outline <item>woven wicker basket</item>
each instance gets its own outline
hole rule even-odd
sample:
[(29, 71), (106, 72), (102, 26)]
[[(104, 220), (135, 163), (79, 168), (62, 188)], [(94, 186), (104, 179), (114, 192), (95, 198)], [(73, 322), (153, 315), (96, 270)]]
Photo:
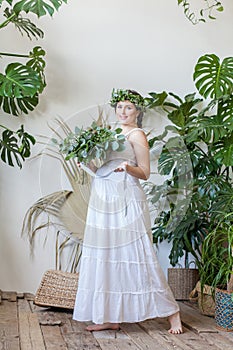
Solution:
[(189, 300), (189, 296), (191, 291), (192, 291), (196, 284), (199, 279), (199, 276), (198, 269), (184, 268), (168, 268), (168, 283), (174, 295), (175, 299), (180, 300)]
[(39, 287), (35, 295), (34, 304), (41, 306), (49, 306), (62, 308), (73, 309), (74, 307), (78, 284), (78, 273), (74, 273), (64, 272), (57, 270), (47, 270), (43, 276)]
[(233, 291), (229, 291), (223, 290), (216, 288), (215, 293), (215, 301), (216, 305), (215, 312), (215, 319), (217, 327), (217, 328), (223, 331), (233, 331), (233, 304), (232, 297)]
[(202, 292), (201, 288), (201, 284), (199, 280), (195, 287), (192, 291), (189, 296), (190, 301), (197, 301), (199, 309), (202, 314), (210, 316), (214, 316), (215, 314), (215, 302), (212, 291), (213, 290), (210, 286), (206, 285), (205, 284)]

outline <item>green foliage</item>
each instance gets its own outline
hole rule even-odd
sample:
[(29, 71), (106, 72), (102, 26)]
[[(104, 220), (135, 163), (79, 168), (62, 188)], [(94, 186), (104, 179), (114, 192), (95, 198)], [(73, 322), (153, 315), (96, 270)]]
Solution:
[(130, 90), (117, 89), (113, 89), (112, 92), (111, 97), (110, 104), (112, 107), (116, 107), (117, 103), (120, 101), (125, 101), (127, 100), (134, 104), (138, 107), (143, 109), (144, 107), (144, 99), (140, 94), (136, 93), (132, 93), (132, 91)]
[(191, 8), (190, 2), (186, 0), (177, 0), (178, 5), (182, 5), (184, 13), (187, 19), (193, 24), (197, 24), (201, 22), (206, 22), (206, 17), (211, 20), (215, 20), (217, 18), (213, 14), (214, 11), (222, 12), (224, 9), (221, 2), (216, 0), (203, 0), (203, 8), (200, 9), (198, 13), (193, 12)]
[[(233, 220), (233, 212), (226, 215), (221, 212), (221, 219), (218, 224), (208, 235), (204, 241), (202, 248), (202, 255), (201, 264), (199, 269), (201, 285), (203, 290), (205, 284), (209, 285), (214, 288), (219, 287), (225, 290), (232, 274), (233, 258), (232, 250), (233, 248), (233, 228), (232, 224)], [(231, 198), (233, 201), (233, 190), (231, 193)]]
[(62, 4), (63, 3), (67, 3), (67, 0), (49, 0), (45, 1), (41, 0), (21, 0), (15, 4), (13, 9), (17, 15), (20, 12), (24, 11), (27, 13), (31, 12), (35, 14), (39, 17), (41, 17), (47, 14), (51, 16), (54, 14), (54, 11), (59, 9)]
[(44, 50), (40, 47), (36, 47), (28, 54), (29, 60), (25, 65), (18, 62), (9, 64), (6, 68), (5, 74), (0, 74), (0, 106), (4, 112), (17, 116), (22, 113), (28, 114), (28, 112), (33, 110), (38, 103), (38, 95), (43, 92), (43, 90), (46, 85), (44, 74), (45, 62), (43, 58), (45, 54)]
[(111, 130), (111, 128), (107, 126), (100, 126), (93, 122), (90, 128), (85, 129), (76, 127), (74, 133), (70, 133), (65, 139), (59, 142), (55, 139), (53, 139), (54, 144), (59, 144), (59, 149), (62, 154), (65, 154), (65, 159), (68, 160), (72, 158), (77, 158), (78, 162), (88, 163), (92, 160), (97, 159), (106, 159), (106, 152), (109, 148), (114, 151), (121, 151), (125, 148), (124, 144), (125, 140), (125, 136), (120, 133), (122, 129)]
[(45, 77), (44, 73), (45, 65), (45, 59), (44, 61), (45, 52), (41, 47), (37, 46), (36, 47), (35, 46), (31, 52), (30, 50), (29, 56), (30, 60), (26, 62), (27, 67), (31, 67), (35, 73), (39, 76), (40, 81), (40, 85), (36, 93), (42, 93), (46, 85)]
[(217, 99), (232, 92), (233, 66), (233, 57), (226, 57), (220, 64), (220, 59), (214, 54), (207, 54), (204, 56), (200, 57), (196, 65), (193, 76), (197, 89), (202, 96), (206, 98), (208, 97)]
[[(232, 69), (233, 57), (228, 57), (221, 62), (217, 56), (207, 54), (199, 58), (194, 70), (194, 79), (198, 80), (197, 88), (205, 99), (197, 98), (195, 93), (186, 95), (183, 99), (173, 93), (149, 93), (148, 106), (160, 106), (166, 111), (168, 119), (174, 124), (166, 127), (162, 135), (157, 136), (148, 141), (151, 148), (157, 142), (163, 142), (163, 148), (158, 163), (159, 173), (168, 177), (161, 186), (147, 185), (148, 193), (153, 204), (161, 208), (160, 201), (167, 209), (161, 211), (152, 228), (155, 243), (167, 240), (172, 243), (170, 255), (170, 263), (174, 266), (178, 263), (180, 258), (185, 254), (185, 268), (189, 265), (188, 256), (190, 252), (194, 257), (198, 266), (202, 268), (200, 247), (208, 235), (217, 225), (219, 218), (214, 209), (218, 206), (222, 208), (222, 215), (233, 211), (233, 201), (229, 200), (227, 194), (233, 191), (232, 179), (230, 175), (233, 165), (233, 80)], [(210, 62), (215, 62), (211, 71)], [(211, 101), (207, 100), (208, 96), (213, 96)]]
[(11, 166), (15, 166), (15, 162), (21, 169), (22, 167), (22, 161), (29, 157), (31, 153), (30, 149), (32, 144), (33, 145), (35, 144), (35, 140), (33, 136), (24, 131), (23, 125), (20, 126), (22, 127), (15, 132), (4, 127), (5, 130), (3, 131), (2, 136), (0, 140), (0, 154), (2, 161), (6, 163)]
[[(195, 93), (189, 94), (185, 96), (183, 100), (175, 94), (170, 92), (168, 93), (163, 92), (159, 94), (153, 92), (149, 94), (150, 97), (146, 99), (148, 108), (153, 108), (159, 106), (163, 108), (167, 112), (167, 116), (174, 125), (173, 127), (170, 126), (166, 127), (166, 130), (173, 130), (174, 132), (178, 132), (182, 135), (184, 135), (186, 128), (187, 121), (189, 121), (192, 116), (198, 111), (198, 104), (202, 102), (202, 99), (195, 97)], [(151, 144), (157, 140), (158, 136), (150, 140)], [(172, 97), (174, 100), (171, 101), (170, 97)], [(167, 134), (163, 136), (164, 138)]]
[[(18, 16), (14, 11), (7, 8), (6, 8), (4, 12), (4, 16), (12, 23), (13, 23), (22, 35), (25, 33), (31, 41), (34, 38), (38, 39), (44, 37), (44, 34), (42, 30), (37, 27), (34, 23), (32, 23), (30, 19), (22, 17), (19, 13)], [(4, 23), (7, 24), (7, 22)]]
[[(17, 57), (25, 62), (14, 62), (7, 65), (4, 73), (0, 73), (0, 109), (11, 115), (18, 116), (23, 113), (27, 114), (31, 111), (33, 111), (39, 102), (39, 96), (44, 90), (46, 83), (44, 72), (45, 68), (45, 59), (44, 61), (45, 52), (41, 47), (36, 46), (26, 55), (21, 54), (0, 52), (0, 56)], [(9, 0), (0, 0), (0, 7), (5, 20), (0, 25), (0, 30), (11, 24), (22, 34), (26, 34), (30, 40), (34, 39), (43, 38), (44, 34), (42, 30), (37, 27), (29, 18), (25, 17), (25, 13), (35, 14), (38, 18), (48, 14), (52, 16), (56, 10), (57, 12), (63, 3), (67, 3), (67, 0), (23, 0), (19, 1)], [(1, 160), (12, 166), (15, 164), (22, 168), (22, 161), (30, 155), (30, 147), (35, 143), (35, 139), (21, 128), (16, 132), (1, 126), (5, 129), (2, 134), (1, 143)], [(3, 4), (5, 6), (2, 10)]]
[(30, 96), (31, 98), (40, 87), (40, 80), (38, 74), (31, 68), (26, 66), (19, 63), (10, 63), (7, 67), (4, 75), (0, 73), (0, 95), (3, 96), (17, 98), (21, 98), (25, 96)]
[(3, 96), (5, 97), (0, 96), (0, 107), (7, 113), (17, 116), (23, 112), (23, 113), (28, 114), (29, 111), (33, 111), (34, 109), (37, 105), (39, 101), (38, 96), (38, 94), (36, 94), (32, 97), (28, 96), (21, 98), (14, 98)]
[[(200, 256), (201, 257), (200, 247), (206, 235), (206, 228), (208, 228), (208, 224), (205, 222), (205, 228), (203, 223), (202, 218), (197, 215), (188, 212), (192, 210), (188, 207), (187, 219), (183, 220), (182, 210), (174, 216), (174, 211), (162, 212), (161, 213), (158, 218), (156, 218), (154, 222), (154, 226), (152, 230), (153, 234), (153, 239), (154, 243), (158, 244), (165, 240), (172, 244), (171, 250), (169, 255), (169, 259), (172, 266), (176, 266), (178, 263), (180, 258), (185, 255), (185, 267), (188, 268), (189, 266), (189, 260), (188, 253), (191, 253), (194, 257), (199, 267)], [(193, 233), (195, 229), (195, 234)]]
[(146, 106), (148, 106), (150, 108), (154, 108), (158, 106), (162, 106), (166, 99), (168, 94), (166, 94), (168, 93), (164, 91), (161, 93), (157, 93), (153, 92), (149, 93), (149, 96), (151, 96), (144, 99)]

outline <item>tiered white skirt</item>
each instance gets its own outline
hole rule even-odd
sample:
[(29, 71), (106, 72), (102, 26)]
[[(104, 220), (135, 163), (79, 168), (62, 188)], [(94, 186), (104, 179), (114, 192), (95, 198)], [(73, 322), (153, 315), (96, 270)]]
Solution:
[(92, 321), (98, 324), (109, 322), (115, 323), (128, 322), (137, 322), (156, 317), (166, 317), (179, 311), (178, 305), (174, 298), (163, 272), (158, 262), (157, 257), (149, 236), (150, 232), (150, 219), (146, 199), (140, 184), (131, 177), (127, 179), (113, 175), (106, 179), (95, 178), (93, 182), (92, 191), (89, 205), (81, 261), (80, 274), (73, 318), (79, 321)]

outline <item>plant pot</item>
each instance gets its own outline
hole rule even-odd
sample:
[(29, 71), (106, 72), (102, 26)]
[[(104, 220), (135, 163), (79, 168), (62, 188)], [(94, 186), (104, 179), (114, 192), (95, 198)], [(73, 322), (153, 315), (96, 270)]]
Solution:
[(168, 268), (168, 283), (173, 293), (176, 300), (189, 300), (189, 296), (191, 291), (192, 291), (196, 284), (199, 279), (199, 274), (198, 269), (184, 268)]
[(216, 288), (215, 293), (215, 301), (216, 305), (215, 312), (215, 318), (216, 324), (218, 329), (225, 331), (233, 331), (233, 301), (232, 299), (233, 291), (229, 291), (223, 290)]
[(190, 294), (189, 298), (191, 301), (194, 300), (198, 302), (198, 307), (201, 313), (208, 316), (215, 316), (215, 302), (212, 291), (212, 287), (207, 285), (204, 285), (203, 291), (201, 293), (201, 285), (200, 281), (198, 281), (195, 287)]

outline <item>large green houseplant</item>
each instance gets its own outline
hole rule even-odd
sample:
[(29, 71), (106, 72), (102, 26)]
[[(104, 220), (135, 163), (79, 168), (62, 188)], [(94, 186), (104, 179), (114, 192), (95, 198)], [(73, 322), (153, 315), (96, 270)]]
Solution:
[[(196, 97), (195, 93), (188, 95), (183, 99), (173, 93), (151, 93), (148, 102), (150, 107), (160, 106), (166, 111), (168, 119), (171, 121), (171, 125), (166, 126), (163, 134), (150, 140), (151, 147), (157, 142), (162, 142), (163, 146), (158, 165), (159, 173), (170, 177), (160, 186), (153, 185), (147, 186), (149, 195), (153, 203), (158, 205), (162, 199), (166, 201), (166, 209), (161, 211), (155, 220), (152, 230), (154, 242), (158, 243), (166, 239), (173, 244), (169, 256), (171, 265), (175, 266), (185, 255), (185, 268), (188, 268), (190, 253), (200, 271), (202, 267), (202, 245), (209, 232), (213, 230), (218, 223), (218, 220), (212, 209), (217, 197), (221, 194), (229, 193), (232, 188), (232, 179), (230, 173), (233, 162), (233, 57), (224, 58), (221, 63), (216, 54), (207, 54), (199, 58), (194, 70), (193, 78), (200, 97)], [(225, 205), (223, 213), (227, 214), (230, 209)], [(221, 197), (223, 202), (225, 197)]]
[[(29, 53), (23, 54), (4, 52), (0, 52), (0, 58), (7, 57), (11, 57), (14, 61), (7, 64), (3, 73), (0, 73), (0, 109), (6, 113), (17, 117), (22, 114), (27, 114), (35, 108), (39, 101), (39, 96), (43, 91), (46, 85), (44, 72), (45, 66), (45, 59), (44, 61), (45, 52), (40, 46), (34, 46)], [(56, 10), (58, 10), (63, 3), (67, 3), (67, 0), (0, 0), (0, 8), (1, 12), (0, 29), (5, 30), (6, 26), (13, 25), (22, 35), (26, 35), (30, 40), (43, 38), (44, 34), (42, 30), (35, 25), (32, 21), (32, 15), (36, 15), (39, 18), (48, 14), (52, 16)], [(30, 156), (31, 149), (31, 145), (35, 143), (34, 137), (26, 132), (23, 125), (16, 131), (11, 130), (4, 125), (0, 125), (2, 132), (0, 139), (0, 154), (1, 160), (11, 166), (17, 165), (21, 168), (24, 160)], [(27, 13), (31, 15), (29, 19)]]

